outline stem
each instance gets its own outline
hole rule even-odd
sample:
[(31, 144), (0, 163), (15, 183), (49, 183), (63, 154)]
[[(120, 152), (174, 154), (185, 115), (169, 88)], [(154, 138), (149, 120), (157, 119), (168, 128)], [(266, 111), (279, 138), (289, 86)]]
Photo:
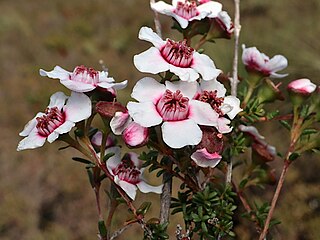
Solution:
[(259, 240), (264, 240), (268, 231), (270, 222), (273, 215), (274, 210), (278, 199), (284, 182), (285, 176), (290, 165), (291, 161), (287, 159), (286, 159), (284, 164), (280, 178), (274, 195), (272, 200), (271, 205), (266, 221), (264, 225), (264, 228), (259, 238)]
[(204, 35), (195, 46), (194, 48), (195, 50), (199, 50), (199, 49), (207, 40), (206, 39), (206, 35)]
[[(238, 77), (238, 58), (239, 38), (241, 28), (240, 21), (240, 0), (234, 0), (235, 7), (234, 28), (235, 43), (234, 50), (233, 72), (233, 76), (234, 77), (230, 78), (231, 91), (231, 95), (233, 96), (237, 96), (237, 86), (239, 82)], [(226, 176), (226, 182), (227, 184), (231, 184), (232, 178), (232, 158), (230, 158), (230, 163), (228, 164)]]
[(254, 91), (254, 87), (253, 86), (249, 84), (249, 87), (246, 95), (242, 103), (242, 107), (245, 108), (252, 95)]
[[(163, 175), (163, 187), (160, 199), (160, 210), (161, 208), (160, 215), (160, 222), (161, 224), (165, 223), (169, 221), (170, 209), (171, 202), (172, 186), (172, 177), (171, 173), (167, 172), (166, 171)], [(172, 161), (169, 165), (169, 169), (172, 170)]]

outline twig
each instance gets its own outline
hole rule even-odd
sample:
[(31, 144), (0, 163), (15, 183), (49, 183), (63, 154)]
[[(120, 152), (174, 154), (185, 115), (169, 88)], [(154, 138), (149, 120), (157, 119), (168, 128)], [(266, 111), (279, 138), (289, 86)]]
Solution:
[[(172, 177), (171, 173), (167, 172), (166, 171), (163, 175), (163, 187), (160, 199), (160, 222), (161, 224), (165, 223), (169, 221), (170, 207), (171, 203), (172, 185)], [(171, 171), (172, 169), (172, 163), (171, 161), (169, 168)]]
[(129, 225), (126, 225), (115, 232), (114, 232), (110, 238), (110, 240), (112, 240), (116, 238), (131, 226), (133, 225), (131, 224), (127, 224)]
[[(241, 28), (240, 21), (240, 0), (234, 0), (235, 7), (235, 11), (234, 24), (235, 25), (234, 30), (235, 43), (234, 50), (233, 72), (233, 76), (234, 77), (230, 78), (231, 91), (231, 95), (233, 96), (237, 96), (237, 86), (239, 82), (238, 77), (238, 58), (239, 38)], [(232, 162), (232, 157), (227, 167), (226, 182), (227, 184), (231, 184), (232, 178), (232, 167), (233, 169)]]
[(282, 189), (285, 177), (286, 174), (291, 162), (290, 160), (286, 160), (283, 167), (282, 171), (275, 193), (273, 197), (268, 215), (266, 221), (264, 225), (264, 228), (259, 238), (259, 240), (264, 240), (268, 231), (271, 219), (272, 218), (275, 207), (280, 194), (281, 189)]

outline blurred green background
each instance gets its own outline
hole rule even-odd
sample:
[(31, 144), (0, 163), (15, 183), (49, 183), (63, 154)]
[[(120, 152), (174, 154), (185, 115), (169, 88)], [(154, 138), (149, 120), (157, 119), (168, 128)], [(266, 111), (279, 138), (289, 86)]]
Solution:
[[(119, 94), (119, 100), (125, 103), (135, 82), (145, 75), (136, 70), (132, 62), (133, 55), (146, 49), (151, 45), (136, 38), (141, 25), (153, 27), (153, 13), (149, 8), (149, 1), (145, 0), (50, 0), (0, 0), (0, 30), (0, 125), (1, 129), (0, 154), (0, 239), (30, 239), (34, 240), (51, 239), (96, 239), (97, 229), (96, 225), (97, 217), (94, 194), (89, 185), (83, 165), (70, 161), (71, 157), (79, 154), (70, 149), (56, 152), (61, 143), (47, 144), (40, 149), (16, 153), (16, 146), (20, 139), (18, 134), (26, 123), (38, 112), (46, 108), (50, 95), (57, 91), (69, 92), (57, 81), (38, 76), (39, 69), (51, 70), (55, 65), (59, 65), (71, 71), (76, 66), (82, 64), (100, 69), (99, 60), (103, 60), (111, 75), (118, 81), (129, 79), (129, 87)], [(242, 0), (241, 5), (241, 20), (242, 28), (240, 42), (250, 46), (256, 46), (268, 55), (282, 54), (288, 58), (289, 66), (284, 72), (288, 72), (289, 76), (283, 80), (283, 89), (289, 81), (306, 76), (319, 85), (320, 79), (320, 0), (284, 0), (278, 1), (256, 0)], [(312, 158), (308, 155), (294, 164), (290, 170), (276, 213), (283, 223), (274, 230), (275, 239), (320, 240), (319, 226), (320, 222), (320, 163), (319, 155)], [(231, 70), (233, 41), (218, 40), (216, 44), (205, 44), (206, 53), (213, 58), (217, 66), (227, 72)], [(276, 139), (275, 144), (279, 150), (284, 150), (288, 139), (286, 133), (280, 131), (280, 126), (276, 124), (265, 127), (261, 130), (269, 139)], [(169, 17), (161, 16), (164, 36), (179, 38), (178, 34), (170, 30), (172, 21)], [(237, 226), (238, 239), (250, 239), (250, 223), (243, 220), (244, 224)], [(131, 229), (119, 239), (141, 239), (141, 231), (138, 226)], [(136, 206), (140, 201), (153, 199), (156, 203), (159, 196), (151, 194), (140, 194)], [(233, 16), (233, 0), (221, 1), (228, 12)], [(273, 165), (278, 177), (282, 161), (278, 159)], [(273, 187), (265, 189), (266, 199), (270, 199)], [(127, 213), (125, 208), (120, 208), (122, 221)], [(175, 224), (168, 230), (173, 237)], [(151, 210), (156, 215), (158, 210), (156, 204)], [(175, 218), (173, 223), (182, 223), (181, 219)], [(281, 110), (286, 111), (286, 105), (280, 104)]]

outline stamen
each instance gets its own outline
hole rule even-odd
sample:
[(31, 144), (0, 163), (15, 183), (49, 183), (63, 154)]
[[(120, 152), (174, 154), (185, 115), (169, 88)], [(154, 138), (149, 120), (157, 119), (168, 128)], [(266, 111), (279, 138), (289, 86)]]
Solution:
[(136, 184), (141, 181), (140, 180), (139, 177), (141, 173), (139, 169), (135, 166), (129, 155), (125, 155), (121, 162), (114, 171), (112, 172), (120, 178), (118, 179), (134, 184)]
[(174, 93), (167, 89), (163, 96), (162, 97), (157, 104), (157, 109), (159, 113), (165, 121), (177, 121), (186, 119), (188, 115), (188, 101), (190, 100), (182, 95), (180, 90), (178, 90)]
[(65, 119), (64, 113), (60, 111), (57, 107), (52, 107), (54, 108), (47, 108), (45, 111), (45, 115), (36, 118), (37, 122), (36, 129), (37, 127), (38, 132), (41, 136), (46, 137), (50, 135), (53, 131), (64, 123)]
[(82, 65), (76, 67), (73, 72), (70, 76), (69, 79), (73, 81), (83, 82), (86, 83), (95, 85), (97, 84), (99, 80), (99, 73), (92, 68), (88, 68)]
[(167, 39), (165, 46), (161, 49), (161, 53), (164, 59), (169, 63), (175, 66), (180, 67), (186, 68), (190, 66), (192, 62), (194, 49), (188, 46), (185, 40), (177, 42), (174, 41), (170, 39)]
[(213, 91), (203, 91), (199, 97), (198, 98), (199, 101), (205, 102), (209, 103), (214, 110), (221, 116), (223, 116), (224, 115), (220, 108), (222, 105), (224, 101), (224, 98), (222, 97), (217, 97), (217, 90)]
[(198, 15), (199, 15), (199, 13), (197, 9), (197, 5), (196, 1), (192, 1), (190, 2), (187, 0), (183, 1), (185, 2), (180, 1), (178, 2), (175, 11), (174, 9), (174, 13), (178, 15), (183, 18), (188, 20)]

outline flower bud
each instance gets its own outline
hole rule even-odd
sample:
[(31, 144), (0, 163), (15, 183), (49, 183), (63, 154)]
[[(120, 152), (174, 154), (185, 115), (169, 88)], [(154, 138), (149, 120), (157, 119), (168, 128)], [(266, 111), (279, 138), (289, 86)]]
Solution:
[(276, 85), (269, 79), (264, 79), (266, 80), (262, 82), (264, 83), (259, 87), (257, 95), (260, 105), (262, 103), (274, 102), (275, 100), (279, 100), (283, 101), (284, 99), (284, 97), (282, 93), (279, 88), (279, 87), (282, 83), (281, 82)]
[(130, 147), (139, 147), (147, 143), (149, 138), (149, 133), (148, 128), (144, 127), (143, 127), (137, 123), (132, 121), (124, 130), (122, 134), (123, 139), (126, 144)]
[(290, 98), (294, 106), (300, 106), (304, 101), (310, 97), (312, 93), (316, 90), (316, 85), (312, 83), (309, 79), (304, 78), (302, 79), (295, 80), (289, 83), (287, 88), (289, 93)]
[(217, 38), (223, 38), (230, 39), (234, 31), (234, 26), (232, 22), (230, 17), (226, 11), (221, 11), (217, 16), (217, 17), (210, 19), (210, 28), (206, 36), (206, 40), (209, 41), (211, 41)]

